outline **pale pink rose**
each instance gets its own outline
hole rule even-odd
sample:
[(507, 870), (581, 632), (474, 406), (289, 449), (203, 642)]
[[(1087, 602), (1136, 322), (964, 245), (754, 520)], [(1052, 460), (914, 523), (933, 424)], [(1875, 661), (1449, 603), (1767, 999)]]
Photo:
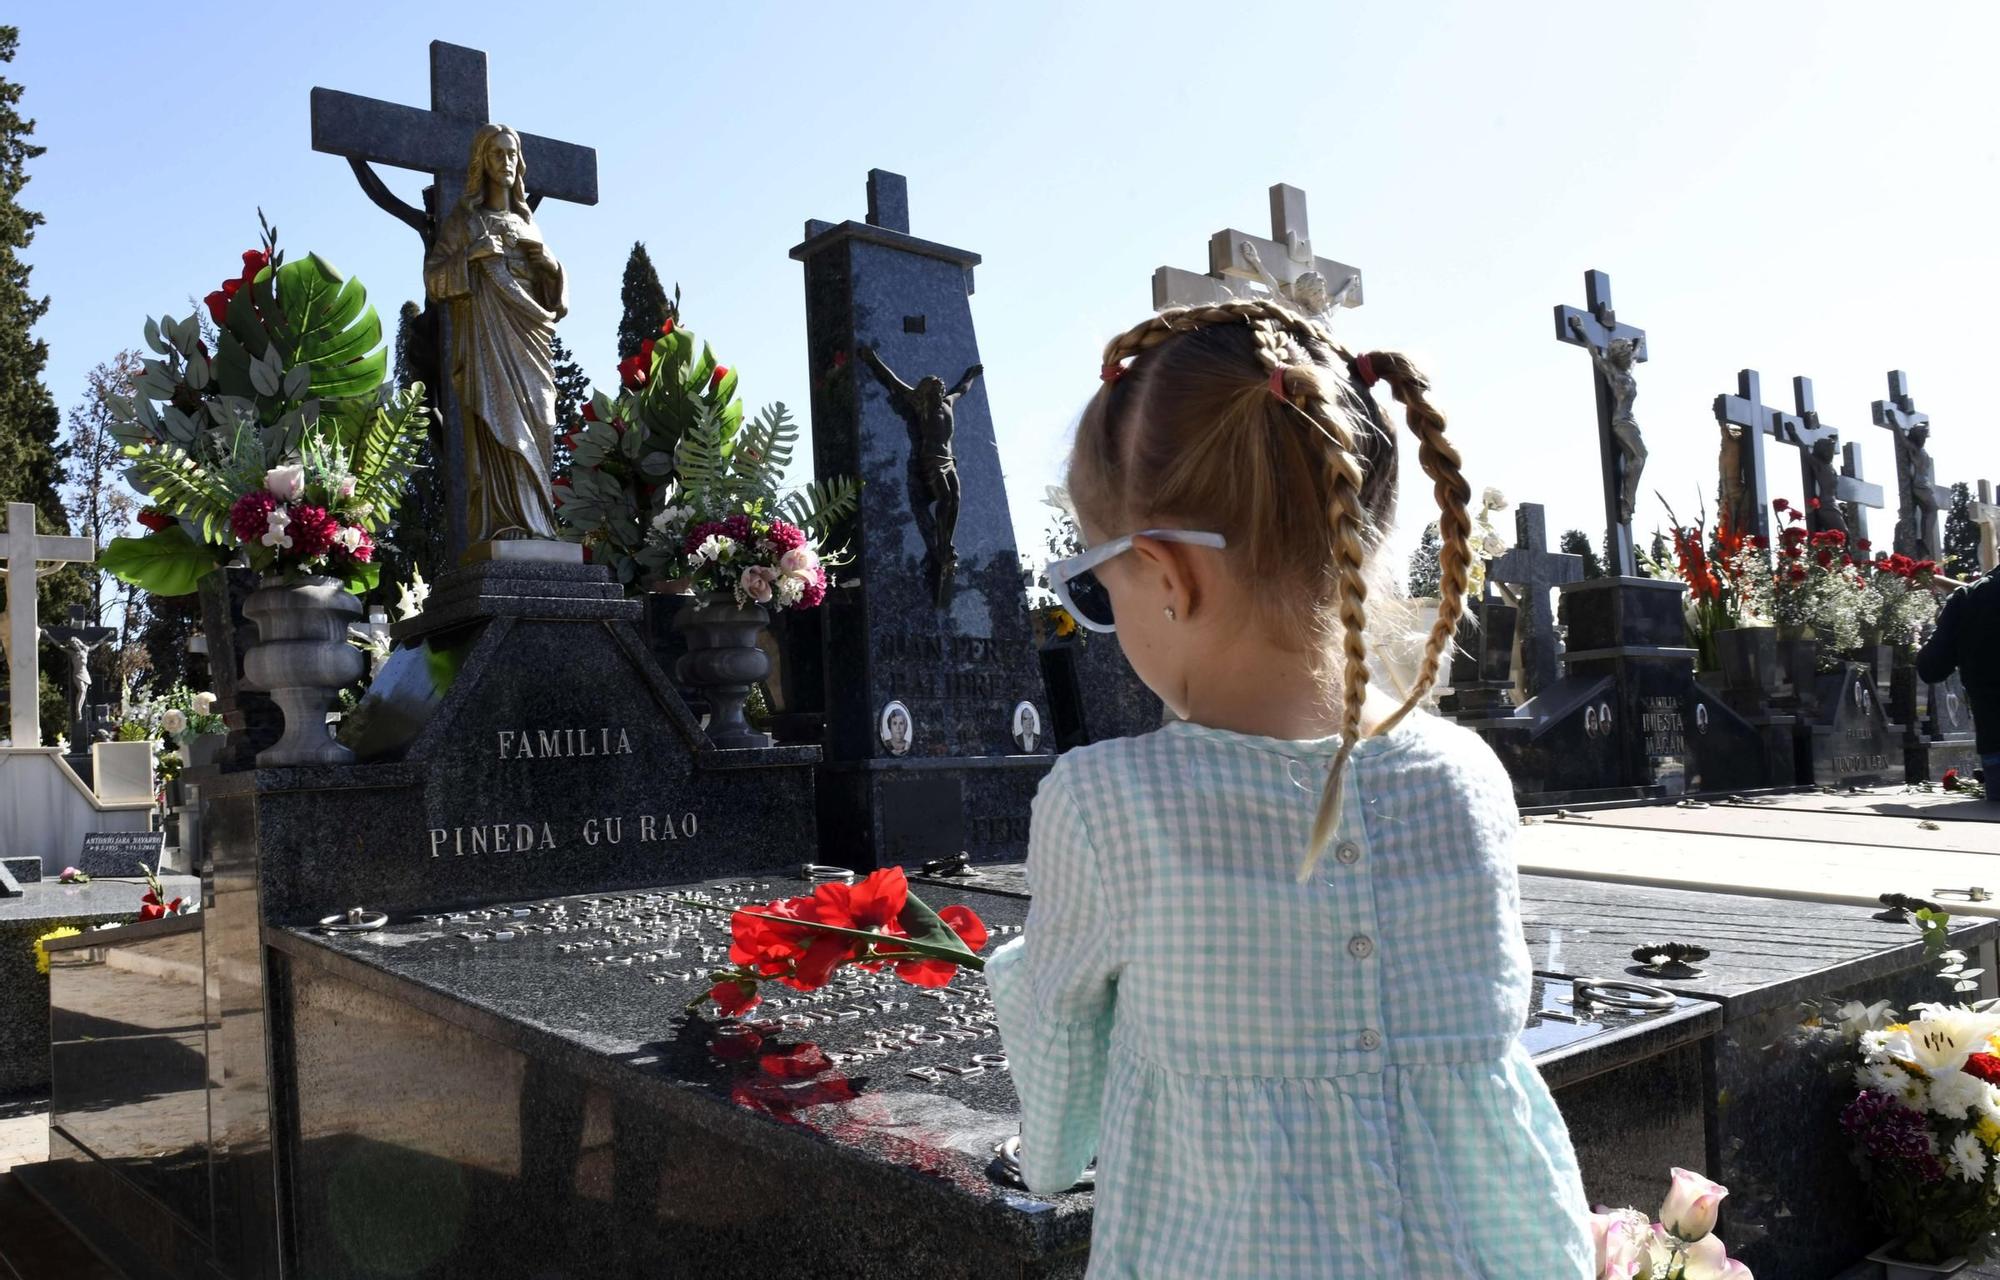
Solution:
[(303, 496), (304, 482), (303, 466), (294, 464), (273, 468), (266, 472), (265, 488), (282, 501), (289, 502), (297, 500)]
[(1722, 1242), (1712, 1234), (1686, 1247), (1682, 1280), (1753, 1280), (1751, 1271), (1744, 1263), (1729, 1258)]
[(1728, 1189), (1698, 1173), (1676, 1167), (1672, 1171), (1672, 1184), (1659, 1213), (1660, 1224), (1669, 1232), (1683, 1241), (1698, 1241), (1713, 1231), (1721, 1202), (1728, 1194)]
[(778, 577), (775, 571), (766, 566), (753, 566), (745, 569), (739, 579), (738, 590), (740, 595), (758, 604), (768, 603), (772, 597), (774, 585)]
[(1634, 1230), (1634, 1220), (1638, 1216), (1628, 1211), (1590, 1214), (1590, 1223), (1596, 1250), (1597, 1280), (1632, 1280), (1640, 1271), (1643, 1254), (1642, 1245)]
[(350, 476), (342, 479), (337, 487), (337, 496), (341, 498), (348, 498), (353, 496), (357, 488), (357, 481), (354, 477)]
[(807, 575), (819, 564), (819, 558), (812, 548), (803, 546), (786, 552), (779, 558), (777, 569), (789, 574)]

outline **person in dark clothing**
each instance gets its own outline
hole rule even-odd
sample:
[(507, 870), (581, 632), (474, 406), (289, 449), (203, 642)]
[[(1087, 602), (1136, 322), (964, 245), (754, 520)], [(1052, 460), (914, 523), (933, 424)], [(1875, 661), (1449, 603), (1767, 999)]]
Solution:
[(1918, 675), (1928, 683), (1942, 682), (1956, 669), (1967, 692), (1976, 729), (1976, 745), (1989, 789), (2000, 782), (2000, 573), (1989, 573), (1978, 582), (1954, 591), (1943, 604), (1933, 633), (1918, 652), (1915, 665)]

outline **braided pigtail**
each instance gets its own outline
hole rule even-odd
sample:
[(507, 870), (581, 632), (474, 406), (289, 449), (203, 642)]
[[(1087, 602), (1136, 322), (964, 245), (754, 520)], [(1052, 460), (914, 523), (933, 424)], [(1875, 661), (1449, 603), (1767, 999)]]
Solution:
[(1325, 467), (1333, 595), (1338, 609), (1342, 647), (1340, 744), (1323, 789), (1299, 877), (1302, 882), (1310, 876), (1339, 825), (1348, 763), (1360, 739), (1363, 708), (1370, 677), (1366, 639), (1368, 520), (1362, 500), (1363, 470), (1349, 417), (1334, 404), (1322, 366), (1313, 360), (1302, 343), (1313, 340), (1332, 347), (1323, 330), (1299, 318), (1287, 316), (1287, 323), (1253, 322), (1259, 354), (1273, 371), (1273, 386), (1287, 405), (1305, 416), (1331, 447), (1314, 452)]
[(1432, 482), (1439, 511), (1440, 603), (1419, 670), (1403, 704), (1376, 731), (1387, 732), (1413, 710), (1437, 679), (1444, 655), (1451, 645), (1464, 610), (1472, 554), (1469, 486), (1462, 474), (1459, 452), (1445, 434), (1445, 417), (1427, 401), (1428, 381), (1404, 355), (1377, 351), (1364, 357), (1373, 374), (1390, 386), (1394, 398), (1404, 406), (1407, 424), (1419, 443), (1419, 463)]

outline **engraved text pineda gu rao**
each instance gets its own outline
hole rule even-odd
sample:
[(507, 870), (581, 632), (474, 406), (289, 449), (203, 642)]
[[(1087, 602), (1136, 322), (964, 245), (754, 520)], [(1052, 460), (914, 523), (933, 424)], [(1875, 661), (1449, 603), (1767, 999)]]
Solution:
[[(628, 731), (622, 727), (501, 730), (496, 732), (496, 753), (500, 760), (581, 759), (635, 754)], [(440, 857), (448, 849), (455, 856), (558, 851), (566, 843), (557, 837), (554, 823), (498, 822), (428, 829), (431, 857)], [(629, 834), (641, 845), (690, 839), (698, 834), (698, 819), (692, 811), (676, 814), (640, 814), (630, 824), (621, 816), (586, 818), (575, 830), (574, 839), (591, 848), (622, 844)]]

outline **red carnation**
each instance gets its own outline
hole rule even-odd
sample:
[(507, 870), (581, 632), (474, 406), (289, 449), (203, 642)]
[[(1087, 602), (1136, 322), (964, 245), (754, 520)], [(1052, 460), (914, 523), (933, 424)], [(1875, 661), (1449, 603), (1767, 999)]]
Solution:
[(1833, 553), (1829, 550), (1823, 548), (1817, 552), (1815, 557), (1818, 563), (1823, 567), (1830, 567), (1833, 559)]
[(156, 507), (147, 507), (138, 514), (137, 521), (147, 528), (156, 531), (160, 531), (172, 526), (175, 521), (168, 513)]
[(1942, 776), (1941, 785), (1944, 790), (1953, 791), (1960, 789), (1960, 776), (1956, 768), (1948, 768)]
[(724, 378), (730, 372), (727, 367), (718, 365), (711, 376), (710, 389), (712, 391), (718, 388)]
[(1968, 1057), (1963, 1069), (1968, 1074), (1990, 1085), (2000, 1085), (2000, 1056), (1984, 1053), (1973, 1053)]
[(279, 505), (276, 496), (263, 489), (244, 494), (232, 505), (229, 516), (231, 530), (239, 542), (248, 545), (257, 544), (267, 531), (271, 512)]
[(1778, 498), (1772, 501), (1773, 510), (1782, 513), (1788, 511), (1790, 508), (1788, 501), (1783, 498)]
[(293, 540), (293, 552), (301, 560), (311, 560), (326, 554), (332, 546), (334, 537), (339, 531), (339, 523), (324, 507), (302, 504), (291, 508), (291, 521), (287, 530)]
[(1793, 582), (1801, 582), (1805, 580), (1807, 576), (1807, 572), (1803, 566), (1795, 565), (1790, 570), (1790, 577)]
[(720, 1012), (726, 1016), (735, 1016), (757, 1005), (762, 1000), (753, 981), (733, 979), (716, 984), (710, 991), (710, 996), (715, 1002)]

